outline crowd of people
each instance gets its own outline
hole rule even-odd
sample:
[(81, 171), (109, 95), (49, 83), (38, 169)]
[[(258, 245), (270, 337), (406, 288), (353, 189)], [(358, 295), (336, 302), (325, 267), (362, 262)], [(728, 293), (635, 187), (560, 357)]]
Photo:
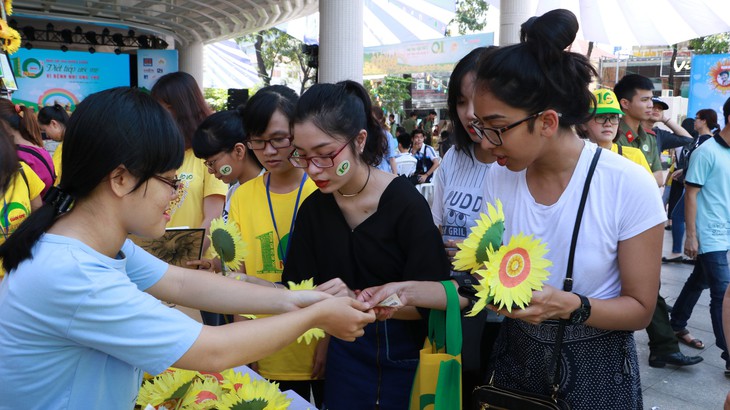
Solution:
[[(721, 122), (712, 108), (697, 111), (692, 130), (675, 123), (647, 77), (627, 74), (612, 88), (589, 89), (598, 74), (585, 57), (567, 50), (579, 31), (576, 17), (567, 10), (554, 10), (524, 22), (518, 45), (476, 48), (458, 61), (450, 77), (447, 103), (450, 122), (437, 124), (435, 110), (419, 121), (415, 112), (400, 124), (373, 105), (364, 86), (352, 81), (314, 85), (300, 96), (285, 86), (265, 86), (239, 108), (213, 113), (192, 76), (182, 72), (163, 75), (148, 94), (126, 86), (88, 95), (70, 117), (59, 104), (34, 111), (0, 98), (0, 192), (3, 196), (0, 247), (0, 395), (6, 408), (133, 408), (144, 370), (154, 375), (170, 367), (215, 372), (247, 363), (266, 378), (326, 409), (407, 409), (430, 310), (447, 308), (442, 282), (449, 279), (462, 288), (469, 274), (453, 267), (455, 252), (489, 204), (502, 203), (506, 239), (524, 232), (549, 244), (549, 278), (524, 309), (500, 309), (493, 305), (476, 317), (463, 319), (463, 407), (472, 408), (471, 391), (488, 381), (499, 387), (550, 395), (551, 355), (559, 329), (565, 326), (557, 395), (575, 409), (644, 408), (634, 332), (645, 328), (649, 336), (649, 367), (690, 366), (703, 360), (680, 352), (679, 342), (701, 350), (706, 346), (686, 329), (701, 292), (710, 288), (712, 329), (729, 377), (730, 363), (725, 333), (730, 331), (727, 252), (730, 245), (730, 98), (723, 107)], [(235, 279), (215, 274), (223, 269), (206, 239), (203, 257), (181, 268), (162, 262), (127, 239), (129, 234), (155, 239), (175, 225), (208, 229), (215, 217), (237, 227), (248, 250)], [(673, 307), (669, 308), (659, 292), (661, 263), (688, 262), (695, 266)], [(670, 218), (673, 242), (670, 257), (661, 258), (664, 228)], [(324, 339), (306, 344), (296, 338), (314, 326), (326, 331)], [(676, 160), (665, 179), (660, 152), (674, 148)], [(201, 322), (160, 301), (201, 310)], [(317, 289), (291, 292), (286, 287), (312, 278)], [(60, 144), (52, 158), (44, 149), (41, 132)], [(416, 186), (433, 184), (433, 202), (430, 206)], [(403, 306), (385, 309), (377, 304), (396, 294)], [(251, 321), (238, 314), (259, 315)]]

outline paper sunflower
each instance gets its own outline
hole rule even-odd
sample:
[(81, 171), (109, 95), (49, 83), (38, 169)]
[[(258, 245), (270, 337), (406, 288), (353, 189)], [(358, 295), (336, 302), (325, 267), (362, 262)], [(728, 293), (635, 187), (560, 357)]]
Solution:
[(0, 34), (1, 44), (4, 51), (8, 54), (12, 54), (18, 51), (21, 43), (21, 37), (19, 32), (8, 25), (7, 21), (0, 20)]
[(220, 410), (287, 410), (292, 400), (287, 398), (279, 389), (277, 383), (273, 383), (263, 380), (258, 380), (252, 381), (247, 373), (241, 378), (242, 383), (240, 388), (225, 394), (216, 407)]
[(11, 15), (13, 12), (12, 4), (12, 0), (4, 0), (4, 4), (6, 15)]
[(187, 393), (197, 375), (197, 372), (179, 369), (170, 369), (155, 377), (154, 382), (145, 382), (142, 386), (138, 395), (137, 404), (143, 406), (151, 405), (156, 408), (163, 406), (169, 409), (176, 408)]
[[(325, 332), (321, 329), (317, 328), (312, 328), (296, 339), (299, 344), (304, 340), (308, 346), (313, 340), (324, 338)], [(289, 289), (293, 291), (300, 290), (314, 290), (316, 287), (313, 278), (311, 278), (298, 283), (299, 284), (289, 281), (288, 283)]]
[(180, 408), (188, 410), (207, 410), (215, 408), (225, 392), (224, 391), (218, 380), (214, 377), (195, 378), (181, 404)]
[(488, 260), (485, 264), (486, 269), (477, 271), (486, 279), (489, 289), (489, 295), (494, 298), (494, 304), (501, 308), (506, 307), (510, 313), (514, 303), (522, 309), (530, 303), (533, 290), (541, 290), (549, 274), (546, 268), (552, 266), (552, 262), (543, 257), (548, 251), (546, 244), (537, 239), (533, 239), (532, 235), (527, 236), (521, 233), (510, 239), (509, 243), (495, 251), (490, 252)]
[(493, 300), (493, 296), (490, 296), (490, 289), (487, 283), (486, 279), (481, 279), (477, 282), (480, 284), (473, 286), (477, 291), (476, 295), (479, 299), (473, 306), (471, 311), (466, 314), (467, 317), (471, 317), (475, 316), (485, 308), (487, 304), (491, 304)]
[(504, 220), (505, 219), (501, 201), (496, 200), (496, 208), (491, 204), (487, 204), (487, 214), (481, 214), (479, 219), (476, 220), (476, 225), (471, 228), (471, 232), (467, 238), (461, 243), (457, 245), (460, 250), (456, 254), (453, 264), (456, 271), (468, 271), (472, 273), (483, 267), (484, 262), (488, 261), (489, 252), (498, 249), (502, 244), (502, 237), (505, 229)]
[(234, 223), (224, 223), (222, 218), (216, 218), (211, 223), (209, 236), (216, 255), (220, 258), (222, 266), (228, 267), (232, 271), (239, 269), (246, 253), (245, 245), (242, 239), (240, 231)]

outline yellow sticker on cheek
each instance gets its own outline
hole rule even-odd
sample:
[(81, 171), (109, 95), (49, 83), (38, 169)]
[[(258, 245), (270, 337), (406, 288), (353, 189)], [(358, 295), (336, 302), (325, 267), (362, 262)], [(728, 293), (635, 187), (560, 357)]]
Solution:
[(349, 160), (343, 160), (338, 166), (336, 170), (336, 174), (339, 176), (343, 176), (348, 173), (350, 168), (350, 164)]
[(219, 168), (219, 173), (222, 175), (227, 176), (231, 174), (232, 172), (232, 166), (228, 165), (224, 165)]

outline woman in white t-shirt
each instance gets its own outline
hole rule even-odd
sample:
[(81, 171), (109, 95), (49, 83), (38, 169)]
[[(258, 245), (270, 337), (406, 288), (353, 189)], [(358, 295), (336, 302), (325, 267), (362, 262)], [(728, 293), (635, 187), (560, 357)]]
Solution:
[[(596, 72), (585, 57), (565, 50), (574, 41), (578, 28), (577, 18), (568, 10), (554, 10), (523, 23), (520, 43), (490, 51), (483, 57), (478, 69), (474, 98), (475, 128), (482, 138), (481, 145), (495, 155), (498, 167), (493, 167), (486, 177), (485, 201), (502, 200), (505, 217), (504, 243), (520, 232), (542, 239), (549, 250), (545, 257), (553, 263), (542, 291), (533, 292), (530, 304), (525, 309), (499, 310), (505, 317), (495, 347), (487, 376), (495, 385), (545, 395), (552, 393), (550, 363), (560, 320), (567, 321), (559, 361), (558, 395), (574, 409), (614, 408), (618, 402), (623, 408), (642, 409), (642, 397), (633, 331), (645, 328), (650, 321), (658, 292), (664, 215), (662, 202), (652, 177), (625, 158), (605, 152), (600, 157), (590, 186), (577, 240), (574, 264), (572, 292), (562, 290), (567, 268), (571, 239), (583, 188), (597, 146), (578, 137), (572, 127), (587, 120), (595, 101), (588, 87)], [(361, 297), (374, 303), (395, 292), (408, 304), (443, 308), (445, 298), (438, 284), (400, 284), (363, 290)]]

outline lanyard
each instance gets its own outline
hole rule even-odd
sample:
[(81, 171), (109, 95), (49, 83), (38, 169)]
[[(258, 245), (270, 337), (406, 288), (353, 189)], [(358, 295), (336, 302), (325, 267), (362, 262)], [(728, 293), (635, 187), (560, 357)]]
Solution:
[[(275, 232), (278, 240), (277, 247), (280, 255), (282, 255), (282, 261), (285, 266), (286, 263), (287, 256), (282, 249), (282, 243), (277, 226), (270, 194), (270, 175), (269, 173), (266, 184), (266, 191), (270, 214)], [(304, 172), (298, 191), (296, 201), (293, 212), (289, 233), (287, 247), (287, 254), (288, 252), (288, 244), (291, 240), (297, 213), (302, 191), (308, 175)]]

